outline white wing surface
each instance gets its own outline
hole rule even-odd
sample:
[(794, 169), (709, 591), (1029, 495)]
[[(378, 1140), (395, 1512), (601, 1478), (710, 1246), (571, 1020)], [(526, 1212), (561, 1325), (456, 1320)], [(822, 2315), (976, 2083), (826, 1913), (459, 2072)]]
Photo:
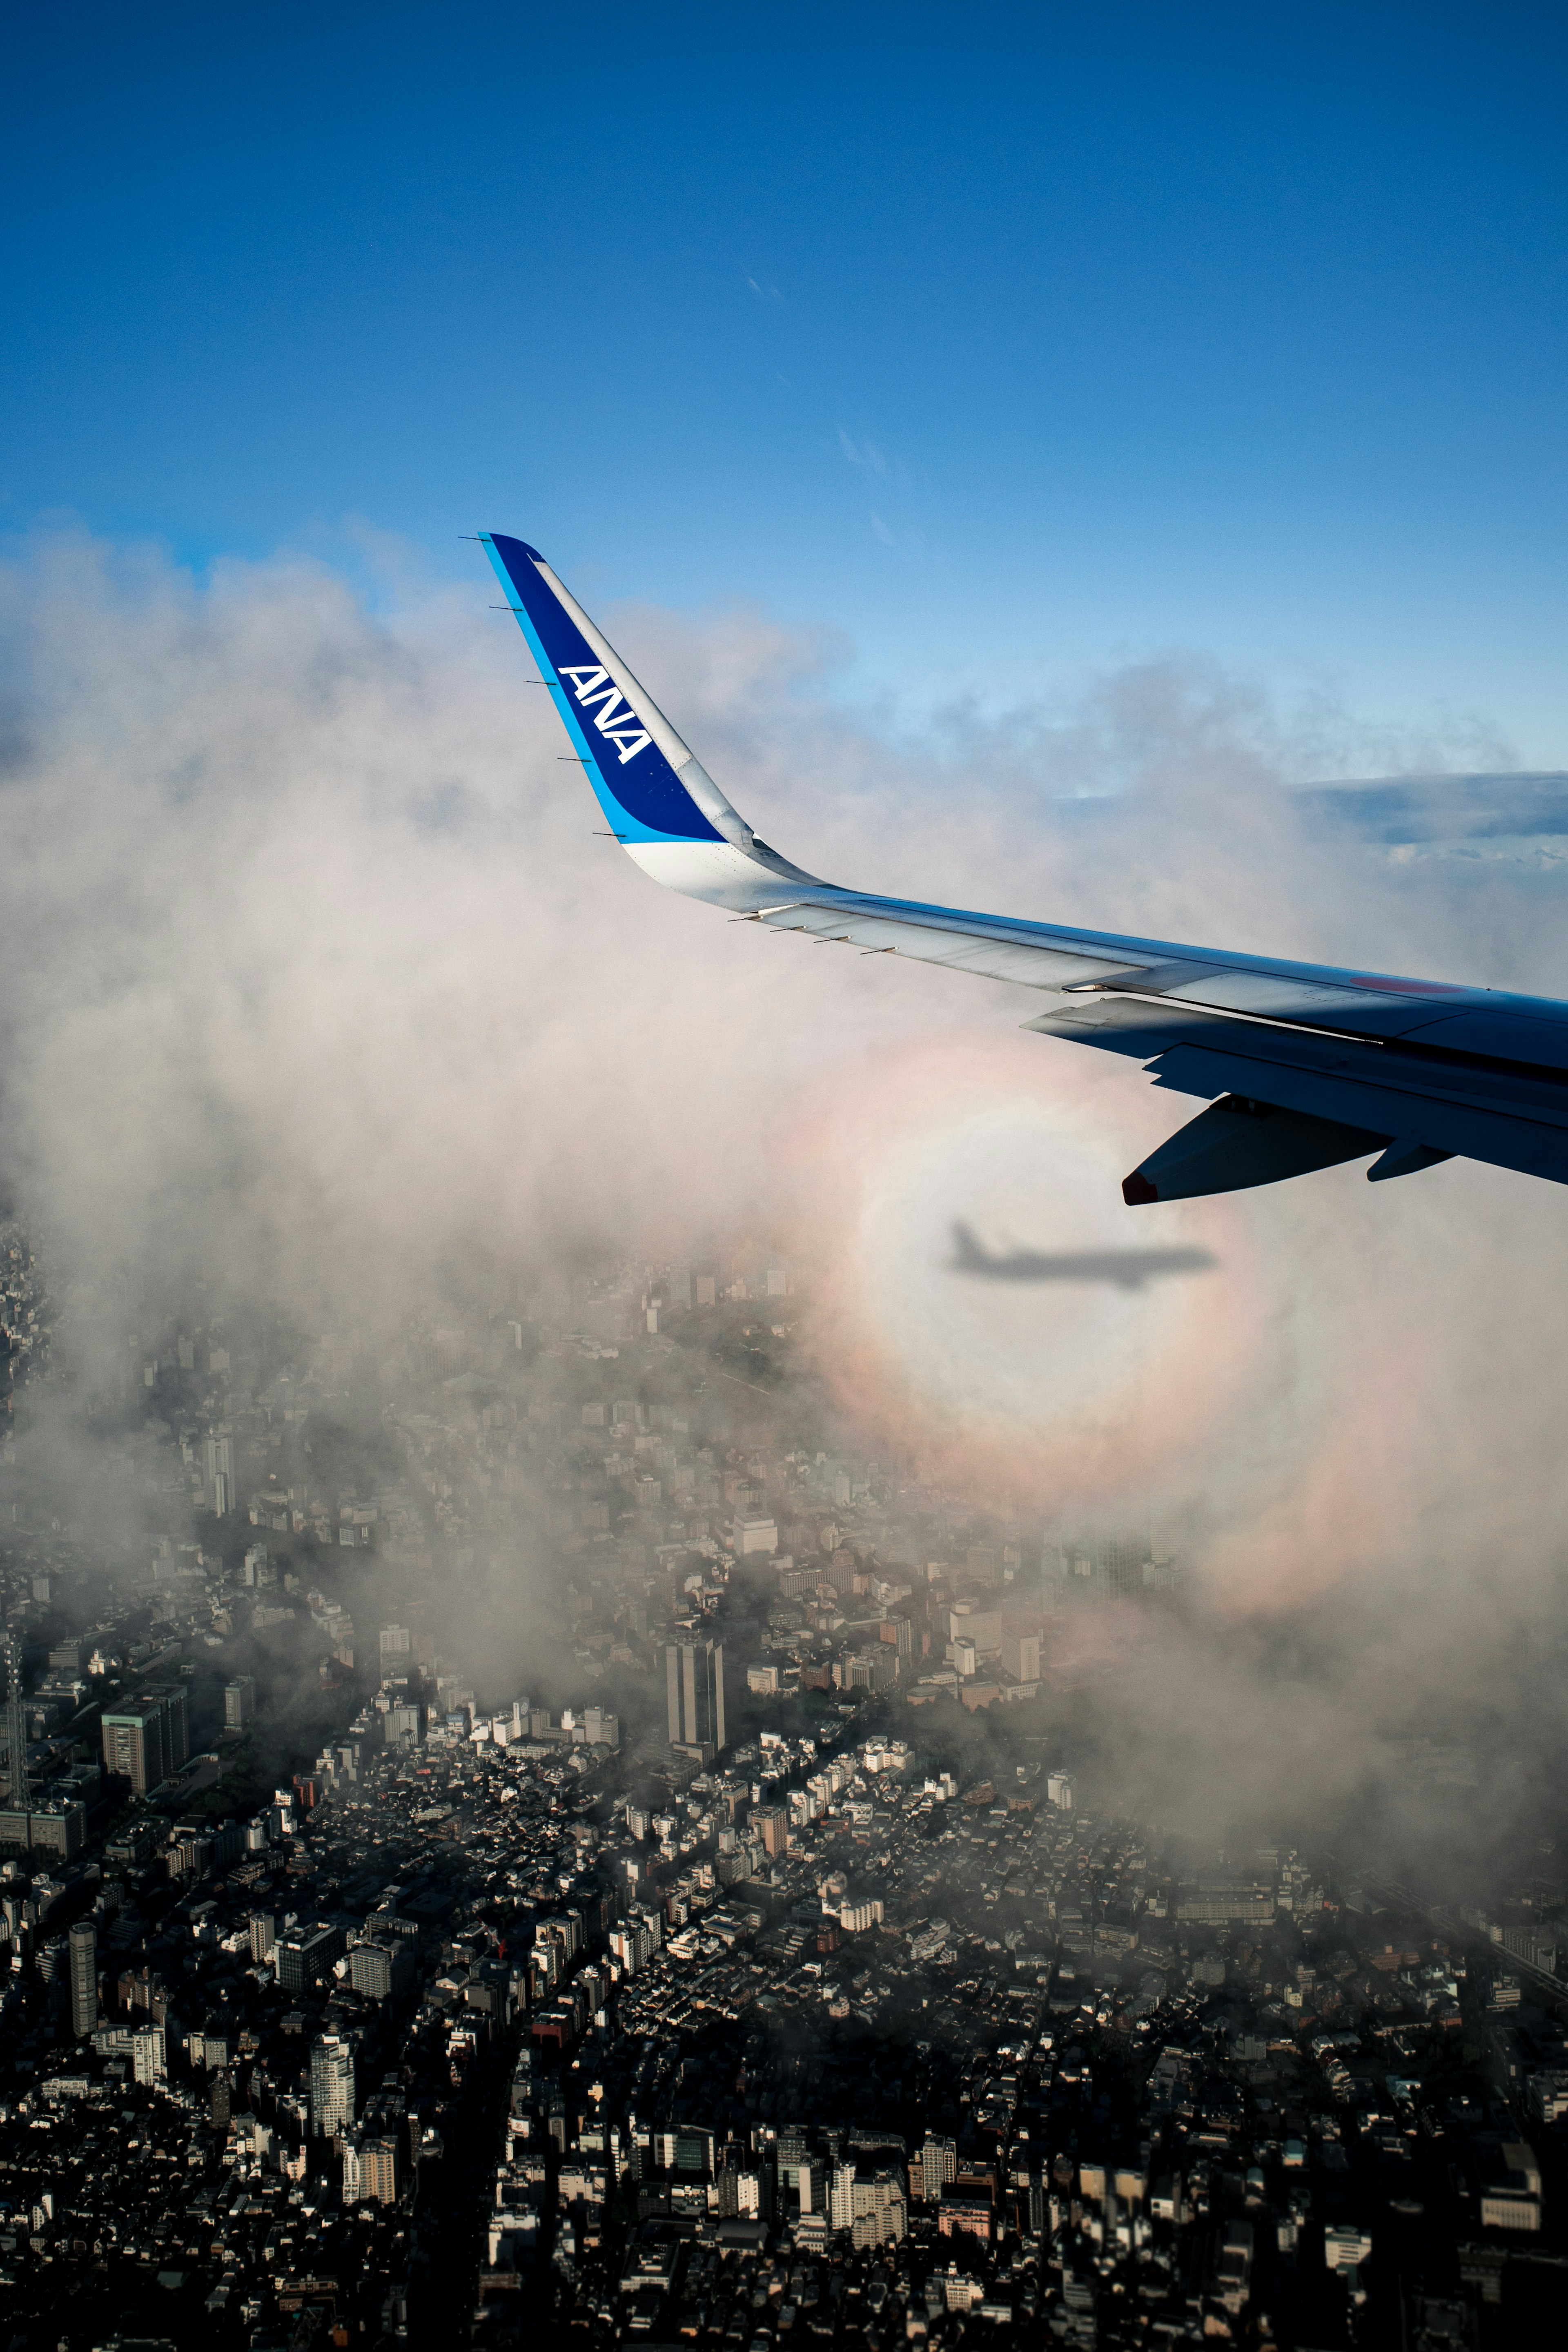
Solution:
[(540, 554), (516, 538), (480, 535), (612, 831), (636, 862), (661, 884), (769, 928), (868, 952), (886, 952), (1040, 990), (1044, 1009), (1026, 1027), (1137, 1059), (1156, 1085), (1210, 1105), (1123, 1181), (1131, 1205), (1249, 1187), (1363, 1157), (1374, 1181), (1463, 1156), (1568, 1183), (1568, 1004), (1549, 999), (1305, 964), (868, 895), (824, 882), (790, 863), (754, 835)]

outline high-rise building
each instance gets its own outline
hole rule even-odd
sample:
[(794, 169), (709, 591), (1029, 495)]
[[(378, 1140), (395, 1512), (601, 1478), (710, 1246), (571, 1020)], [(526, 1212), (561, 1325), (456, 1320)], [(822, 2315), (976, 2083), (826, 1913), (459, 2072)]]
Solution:
[(708, 1639), (668, 1643), (665, 1652), (668, 1739), (671, 1745), (709, 1763), (726, 1744), (723, 1644)]
[(1041, 1643), (1038, 1633), (1025, 1625), (1005, 1622), (1001, 1647), (1002, 1663), (1005, 1671), (1017, 1681), (1038, 1681), (1041, 1670)]
[(390, 1998), (393, 1990), (393, 1953), (387, 1946), (372, 1942), (354, 1946), (348, 1954), (350, 1982), (356, 1992), (378, 2000)]
[(885, 1620), (878, 1628), (880, 1640), (890, 1646), (900, 1665), (910, 1660), (913, 1647), (913, 1625), (908, 1617), (900, 1616)]
[(787, 2192), (795, 2191), (798, 2186), (796, 2177), (800, 2164), (808, 2158), (809, 2151), (805, 2132), (797, 2125), (789, 2124), (779, 2129), (773, 2142), (773, 2152), (781, 2203)]
[(363, 2143), (361, 2154), (361, 2186), (363, 2198), (388, 2205), (396, 2204), (399, 2186), (396, 2138), (384, 2136), (367, 2139)]
[(164, 1729), (165, 1717), (161, 1702), (144, 1697), (128, 1699), (101, 1716), (102, 1759), (108, 1771), (129, 1780), (134, 1792), (142, 1795), (161, 1785), (167, 1777)]
[(786, 1853), (788, 1845), (788, 1816), (784, 1807), (773, 1805), (754, 1808), (751, 1816), (751, 1825), (760, 1835), (765, 1851), (770, 1857), (777, 1857)]
[(881, 2169), (869, 2179), (857, 2178), (852, 2188), (853, 2210), (850, 2225), (855, 2250), (866, 2251), (888, 2242), (901, 2242), (908, 2233), (907, 2200), (902, 2178), (896, 2170)]
[(967, 1548), (965, 1565), (969, 1576), (975, 1583), (987, 1590), (994, 1590), (999, 1582), (1000, 1561), (995, 1546), (982, 1545)]
[(925, 2201), (933, 2203), (939, 2201), (942, 2189), (955, 2179), (957, 2172), (957, 2144), (951, 2138), (928, 2133), (921, 2153), (921, 2196)]
[(160, 1695), (164, 1713), (166, 1749), (169, 1771), (180, 1770), (189, 1759), (188, 1702), (186, 1691), (183, 1685), (174, 1686)]
[(826, 2221), (829, 2206), (829, 2167), (820, 2157), (809, 2157), (798, 2163), (795, 2171), (795, 2185), (798, 2210), (802, 2215), (814, 2214)]
[(333, 2033), (318, 2035), (311, 2044), (310, 2066), (310, 2113), (311, 2135), (324, 2138), (339, 2137), (353, 2125), (355, 2105), (354, 2061), (353, 2046), (343, 2036)]
[(167, 2071), (166, 2034), (163, 2023), (132, 2029), (132, 2034), (133, 2078), (138, 2084), (153, 2084), (166, 2080)]
[(1144, 1561), (1149, 1558), (1150, 1546), (1147, 1538), (1124, 1532), (1100, 1538), (1086, 1547), (1075, 1548), (1071, 1560), (1073, 1574), (1089, 1579), (1095, 1599), (1106, 1601), (1129, 1598), (1142, 1591)]
[(410, 1664), (412, 1655), (412, 1636), (409, 1628), (394, 1623), (382, 1629), (379, 1639), (381, 1667), (383, 1674), (403, 1670)]
[(233, 1437), (226, 1429), (206, 1437), (205, 1448), (205, 1499), (214, 1515), (219, 1517), (229, 1516), (236, 1507)]
[(13, 1629), (6, 1637), (5, 1651), (7, 1683), (5, 1726), (9, 1800), (11, 1811), (26, 1812), (28, 1807), (27, 1746), (23, 1683), (22, 1641), (19, 1633)]
[(827, 1569), (822, 1572), (821, 1580), (827, 1583), (841, 1595), (847, 1595), (854, 1591), (857, 1567), (853, 1552), (847, 1549), (839, 1549), (834, 1552)]
[(226, 1729), (242, 1729), (252, 1718), (255, 1712), (255, 1682), (252, 1676), (241, 1676), (228, 1683), (225, 1688), (225, 1722)]
[(354, 2135), (342, 2140), (342, 2200), (345, 2206), (363, 2201), (374, 2201), (395, 2206), (398, 2192), (398, 2163), (395, 2139), (390, 2136), (364, 2137)]
[(187, 1696), (183, 1685), (163, 1691), (143, 1692), (104, 1712), (101, 1720), (102, 1754), (106, 1769), (129, 1780), (134, 1792), (145, 1795), (187, 1762), (189, 1752)]
[(79, 2040), (91, 2033), (98, 2024), (99, 2006), (96, 1925), (89, 1916), (73, 1925), (69, 1931), (69, 1968), (72, 2032)]
[(310, 1927), (302, 1927), (277, 1941), (272, 1956), (276, 1980), (281, 1991), (301, 1992), (325, 1976), (343, 1949), (343, 1930), (330, 1924), (322, 1924)]

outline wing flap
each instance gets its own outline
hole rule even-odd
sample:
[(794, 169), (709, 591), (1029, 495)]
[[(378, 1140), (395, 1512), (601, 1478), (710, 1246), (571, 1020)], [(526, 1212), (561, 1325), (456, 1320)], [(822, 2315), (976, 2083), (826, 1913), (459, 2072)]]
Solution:
[(1034, 1033), (1113, 1051), (1144, 1062), (1185, 1039), (1201, 1040), (1222, 1026), (1217, 1017), (1167, 998), (1154, 1003), (1111, 992), (1067, 997), (1062, 1005), (1021, 1024)]
[(1226, 1093), (1179, 1130), (1123, 1181), (1123, 1198), (1130, 1206), (1202, 1197), (1268, 1184), (1381, 1151), (1389, 1138), (1328, 1118)]
[(1490, 1013), (1465, 1013), (1426, 1023), (1411, 1033), (1411, 1043), (1533, 1066), (1568, 1071), (1568, 1028), (1538, 1019)]
[(1152, 1066), (1155, 1086), (1211, 1099), (1233, 1093), (1445, 1154), (1467, 1157), (1560, 1182), (1568, 1182), (1568, 1129), (1523, 1117), (1510, 1116), (1402, 1087), (1386, 1087), (1325, 1070), (1274, 1061), (1228, 1040), (1219, 1048), (1184, 1043), (1163, 1051)]
[(1227, 1012), (1351, 1029), (1367, 1026), (1376, 1034), (1394, 1034), (1422, 1020), (1425, 1009), (1386, 998), (1373, 991), (1255, 971), (1212, 971), (1180, 981), (1163, 992), (1174, 998)]

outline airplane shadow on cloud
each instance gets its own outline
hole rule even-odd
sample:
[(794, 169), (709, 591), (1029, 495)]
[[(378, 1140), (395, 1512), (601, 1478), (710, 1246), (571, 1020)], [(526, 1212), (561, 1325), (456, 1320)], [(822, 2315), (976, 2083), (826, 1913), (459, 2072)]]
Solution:
[(1219, 1263), (1205, 1250), (1189, 1247), (1092, 1250), (1050, 1253), (1016, 1249), (1002, 1253), (988, 1253), (964, 1222), (955, 1220), (952, 1228), (954, 1249), (951, 1270), (979, 1278), (1016, 1283), (1105, 1282), (1132, 1291), (1163, 1277), (1211, 1271)]

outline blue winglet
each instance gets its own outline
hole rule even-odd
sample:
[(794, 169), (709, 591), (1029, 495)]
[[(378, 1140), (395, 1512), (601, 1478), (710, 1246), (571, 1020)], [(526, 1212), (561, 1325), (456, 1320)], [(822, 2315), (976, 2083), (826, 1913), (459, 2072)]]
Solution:
[(483, 532), (479, 535), (590, 779), (611, 828), (623, 842), (718, 842), (723, 837), (682, 784), (666, 749), (685, 751), (674, 731), (555, 577), (539, 551), (515, 538)]

